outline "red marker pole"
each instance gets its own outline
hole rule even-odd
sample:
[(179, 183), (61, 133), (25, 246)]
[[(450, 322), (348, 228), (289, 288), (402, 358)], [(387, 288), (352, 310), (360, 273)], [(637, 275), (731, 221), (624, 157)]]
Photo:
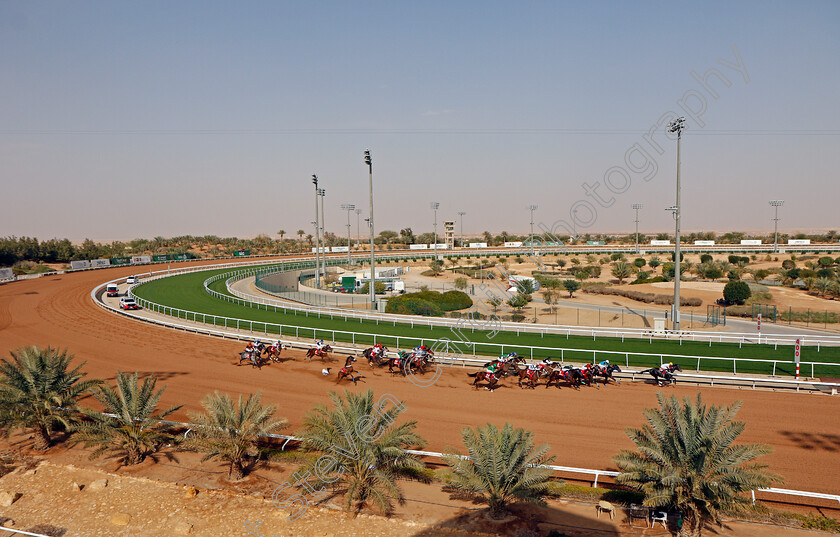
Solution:
[(796, 376), (797, 381), (800, 375), (800, 339), (797, 337), (795, 345), (795, 354)]
[(760, 338), (761, 324), (761, 313), (757, 314), (757, 328), (759, 343), (761, 342)]

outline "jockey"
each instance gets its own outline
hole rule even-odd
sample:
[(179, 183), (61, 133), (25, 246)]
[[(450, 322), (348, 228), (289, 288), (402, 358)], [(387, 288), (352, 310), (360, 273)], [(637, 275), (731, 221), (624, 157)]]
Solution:
[(272, 344), (270, 348), (274, 351), (278, 351), (282, 349), (282, 343), (278, 340)]
[(421, 345), (416, 347), (413, 349), (414, 356), (418, 358), (422, 358), (426, 356), (426, 352), (427, 348), (425, 345)]
[(255, 346), (253, 342), (248, 342), (248, 343), (245, 348), (245, 352), (249, 354), (252, 354), (255, 350)]
[(659, 369), (663, 374), (666, 373), (670, 373), (672, 370), (673, 364), (674, 363), (670, 362), (667, 364), (662, 364)]
[(324, 347), (324, 341), (322, 340), (320, 340), (316, 342), (316, 349), (317, 351), (321, 351)]
[(603, 361), (598, 364), (600, 367), (605, 369), (610, 366), (610, 363), (608, 359)]

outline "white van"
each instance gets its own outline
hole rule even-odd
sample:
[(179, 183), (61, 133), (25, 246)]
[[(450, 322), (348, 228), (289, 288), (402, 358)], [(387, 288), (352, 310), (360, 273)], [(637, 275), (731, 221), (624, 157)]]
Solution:
[(110, 297), (114, 297), (119, 296), (118, 284), (108, 284), (106, 287), (106, 296)]

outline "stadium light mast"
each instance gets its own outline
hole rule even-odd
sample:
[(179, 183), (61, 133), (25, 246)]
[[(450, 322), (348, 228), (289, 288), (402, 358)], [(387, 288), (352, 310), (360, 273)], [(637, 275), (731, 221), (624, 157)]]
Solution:
[(674, 280), (675, 284), (674, 291), (674, 299), (672, 321), (673, 329), (678, 332), (680, 329), (680, 281), (681, 277), (680, 240), (681, 211), (680, 200), (680, 166), (681, 134), (685, 127), (685, 117), (678, 117), (669, 123), (667, 131), (671, 133), (677, 133), (677, 161), (676, 184), (676, 204), (673, 210), (675, 221), (675, 255), (674, 263), (675, 273)]
[(369, 286), (371, 305), (371, 310), (376, 309), (375, 288), (375, 261), (374, 238), (374, 200), (373, 193), (372, 170), (372, 160), (370, 150), (364, 150), (364, 162), (369, 168), (370, 213), (369, 218), (370, 242), (370, 253), (371, 257)]
[(784, 204), (784, 200), (770, 200), (769, 205), (774, 207), (775, 211), (774, 222), (774, 252), (778, 253), (778, 223), (779, 219), (778, 214), (778, 208)]
[(639, 251), (639, 234), (638, 230), (639, 218), (639, 210), (643, 208), (643, 204), (639, 203), (631, 204), (631, 208), (635, 210), (635, 250), (637, 255)]
[(320, 222), (320, 230), (323, 247), (324, 252), (321, 252), (321, 268), (322, 276), (326, 278), (326, 266), (327, 264), (326, 251), (325, 220), (324, 202), (325, 194), (325, 189), (319, 189), (318, 193), (321, 199), (320, 202), (321, 217)]
[(357, 216), (357, 234), (356, 245), (358, 246), (360, 242), (360, 214), (362, 213), (362, 209), (356, 207), (355, 212)]
[(350, 220), (350, 212), (355, 210), (355, 204), (342, 204), (341, 209), (347, 211), (347, 224), (348, 256), (348, 268), (351, 263), (351, 257), (350, 253), (351, 239), (350, 231), (351, 227)]
[(439, 208), (439, 202), (431, 202), (430, 207), (434, 212), (434, 259), (436, 260), (438, 259), (437, 248), (437, 236), (436, 232), (437, 226), (437, 211)]
[(460, 245), (463, 249), (464, 245), (463, 222), (463, 216), (466, 215), (466, 212), (460, 211), (456, 214), (458, 214), (460, 222), (461, 239), (461, 243)]
[(538, 209), (537, 205), (532, 204), (527, 207), (527, 210), (531, 211), (530, 212), (530, 234), (532, 239), (533, 239), (534, 229), (534, 219), (533, 217), (534, 211)]
[(319, 227), (319, 197), (318, 180), (317, 175), (313, 174), (312, 177), (312, 182), (315, 187), (315, 211), (316, 219), (314, 223), (315, 224), (316, 246), (316, 256), (315, 279), (315, 287), (320, 289), (320, 250)]

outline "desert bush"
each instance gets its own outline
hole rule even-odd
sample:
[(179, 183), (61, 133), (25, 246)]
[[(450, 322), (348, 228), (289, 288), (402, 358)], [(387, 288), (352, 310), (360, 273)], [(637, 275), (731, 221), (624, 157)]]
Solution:
[(834, 264), (834, 259), (829, 256), (824, 256), (819, 258), (818, 263), (821, 266), (826, 267), (830, 266)]
[(736, 281), (731, 281), (724, 286), (723, 295), (724, 299), (728, 302), (738, 304), (743, 304), (751, 295), (751, 291), (749, 286), (746, 282)]
[(712, 255), (708, 254), (702, 254), (700, 258), (701, 263), (710, 263), (714, 260), (713, 259)]
[(638, 268), (644, 267), (647, 263), (646, 260), (640, 257), (641, 258), (637, 258), (633, 261), (633, 265), (634, 265)]

